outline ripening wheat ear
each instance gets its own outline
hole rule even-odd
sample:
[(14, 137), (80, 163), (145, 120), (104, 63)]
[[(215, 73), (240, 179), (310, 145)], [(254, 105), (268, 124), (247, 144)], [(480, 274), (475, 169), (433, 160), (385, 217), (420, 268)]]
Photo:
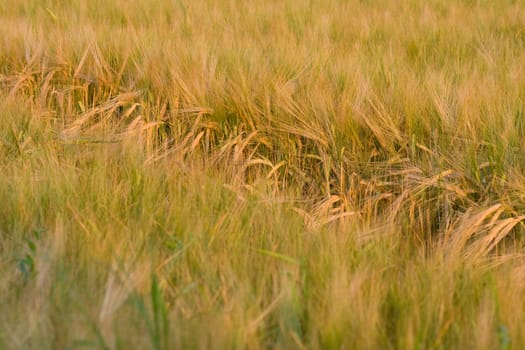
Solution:
[[(497, 248), (512, 232), (515, 227), (525, 219), (525, 216), (505, 217), (509, 215), (501, 204), (496, 204), (481, 210), (469, 210), (463, 214), (461, 218), (445, 232), (442, 241), (442, 249), (443, 253), (448, 260), (453, 261), (465, 260), (474, 263), (482, 263), (489, 262), (492, 258), (496, 257)], [(504, 256), (501, 261), (505, 261)]]

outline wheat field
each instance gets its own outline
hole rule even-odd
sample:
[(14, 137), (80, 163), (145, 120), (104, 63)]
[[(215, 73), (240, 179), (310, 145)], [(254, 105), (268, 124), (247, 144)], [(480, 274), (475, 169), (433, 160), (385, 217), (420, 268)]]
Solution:
[(444, 0), (283, 0), (253, 1), (231, 0), (2, 0), (0, 10), (0, 349), (524, 349), (525, 337), (525, 1)]

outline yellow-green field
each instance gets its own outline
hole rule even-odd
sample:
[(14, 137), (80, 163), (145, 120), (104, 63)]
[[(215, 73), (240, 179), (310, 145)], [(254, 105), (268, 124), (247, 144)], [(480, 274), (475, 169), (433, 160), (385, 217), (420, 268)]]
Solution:
[(0, 349), (525, 349), (525, 1), (268, 0), (264, 1), (218, 0), (4, 0), (0, 2)]

